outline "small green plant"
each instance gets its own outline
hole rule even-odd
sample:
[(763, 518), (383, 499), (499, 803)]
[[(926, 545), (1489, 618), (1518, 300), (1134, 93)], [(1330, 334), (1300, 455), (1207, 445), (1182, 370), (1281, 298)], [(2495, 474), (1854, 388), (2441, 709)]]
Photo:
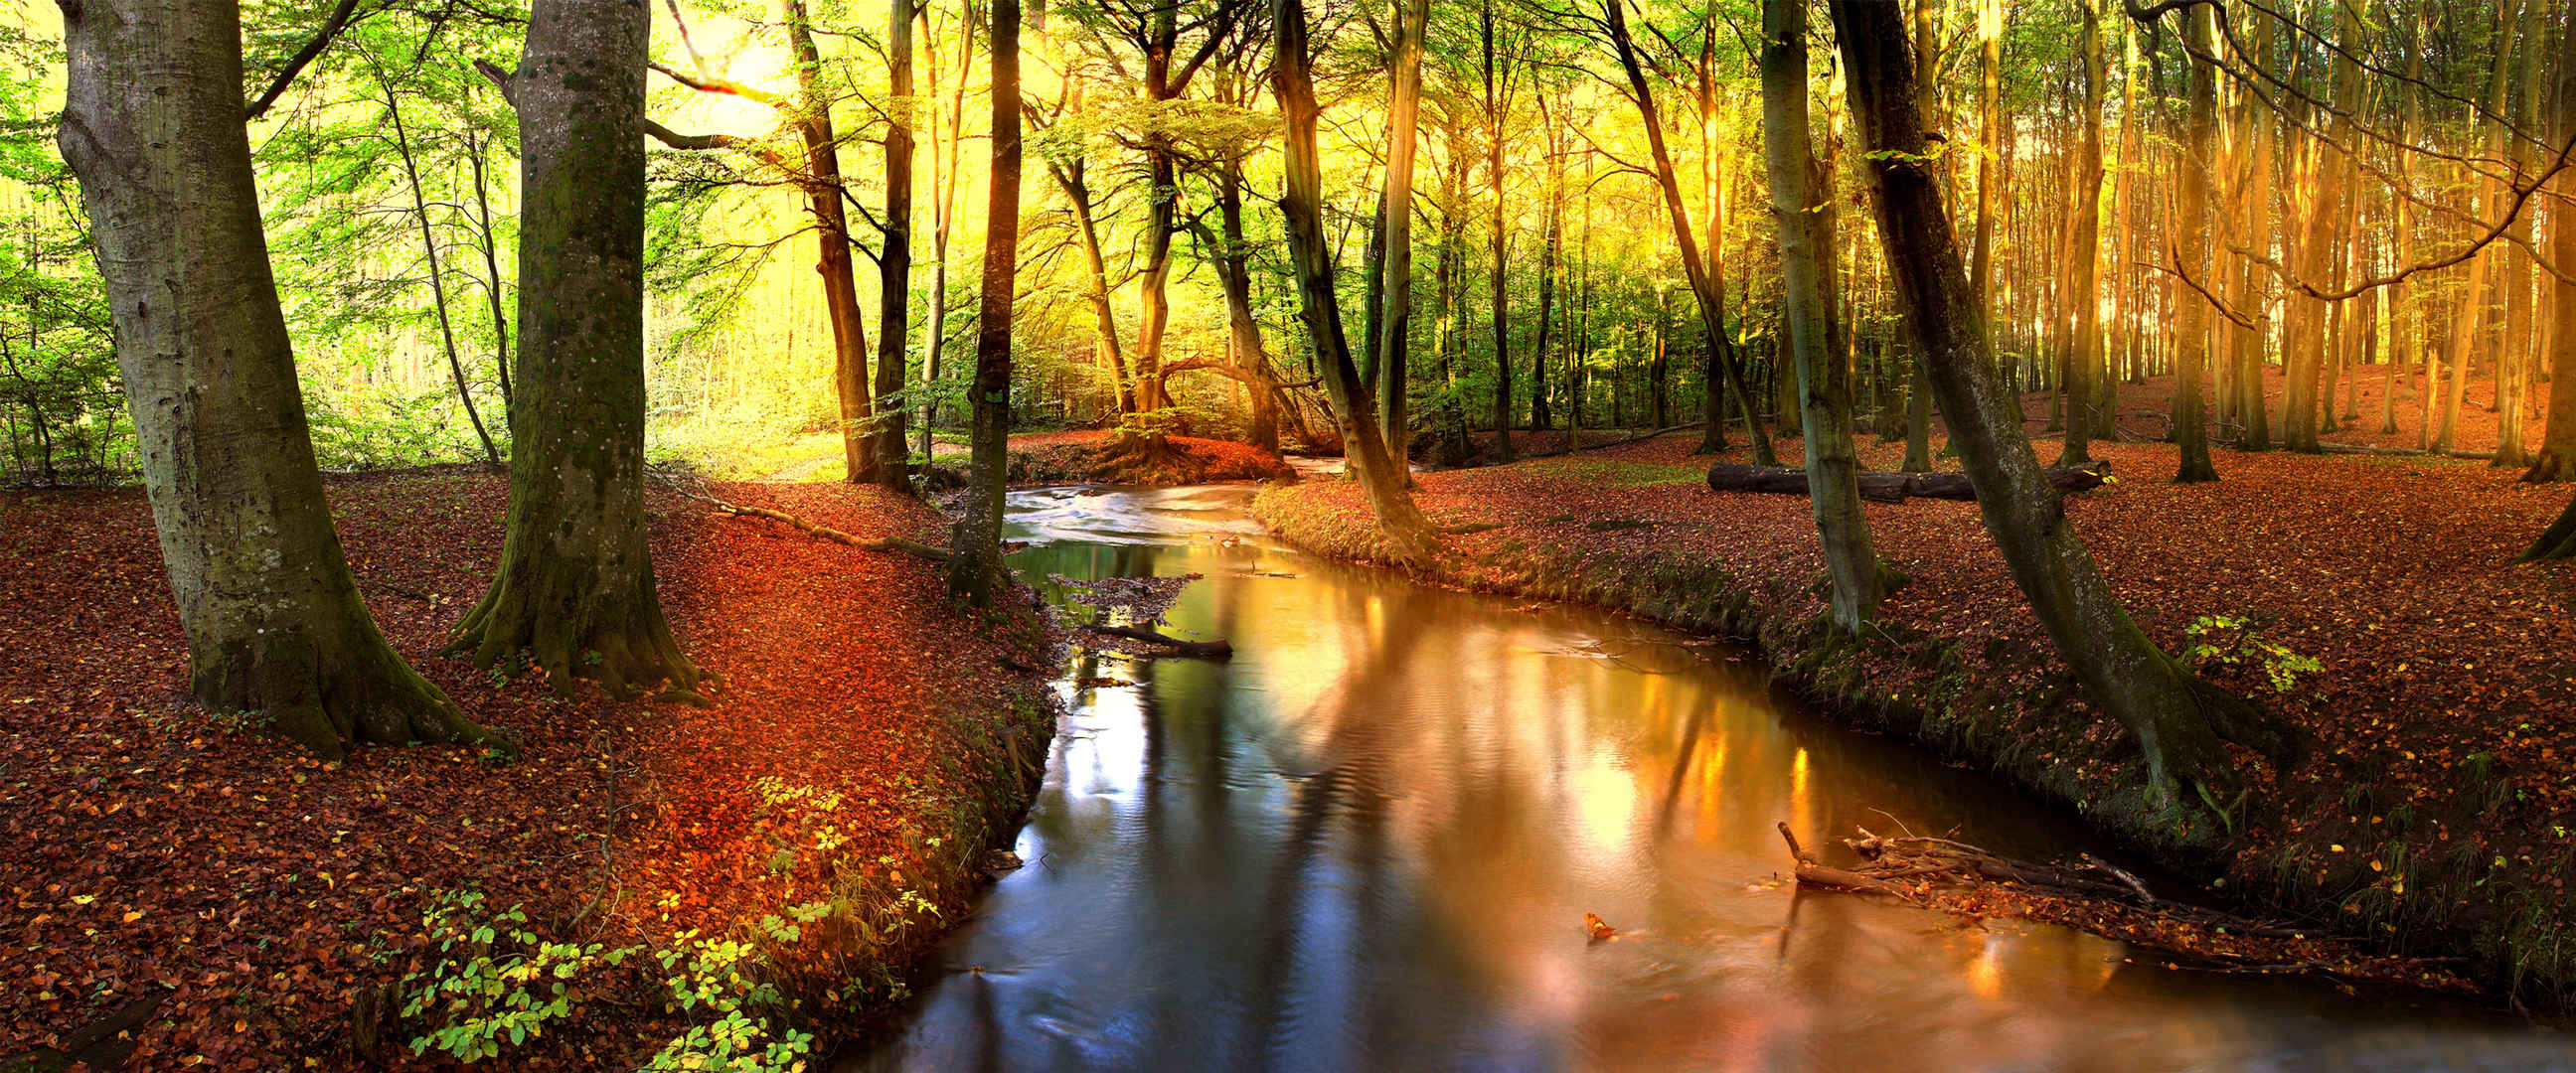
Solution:
[(466, 1062), (498, 1056), (504, 1037), (515, 1046), (541, 1033), (545, 1024), (568, 1017), (581, 1000), (580, 977), (598, 965), (618, 966), (639, 948), (546, 942), (528, 927), (528, 918), (519, 906), (487, 915), (482, 892), (468, 891), (445, 895), (424, 913), (424, 926), (438, 945), (438, 962), (427, 971), (405, 975), (403, 1018), (420, 1018), (430, 1030), (411, 1041), (415, 1055), (434, 1049)]
[(2249, 618), (2229, 615), (2200, 615), (2184, 629), (2190, 641), (2181, 658), (2196, 668), (2220, 664), (2232, 666), (2251, 665), (2260, 669), (2277, 692), (2289, 692), (2296, 687), (2298, 676), (2323, 671), (2322, 663), (2265, 636), (2263, 628)]
[[(706, 1017), (672, 1040), (644, 1068), (655, 1071), (688, 1070), (715, 1073), (797, 1073), (805, 1068), (814, 1043), (811, 1034), (775, 1025), (765, 1011), (783, 1005), (783, 998), (770, 983), (757, 979), (751, 972), (760, 962), (752, 943), (705, 938), (686, 930), (655, 955), (669, 976), (665, 981), (673, 1008), (696, 1017)], [(763, 927), (772, 937), (790, 941), (802, 933), (796, 926), (774, 916), (764, 919)], [(789, 909), (790, 915), (806, 921), (808, 906)]]

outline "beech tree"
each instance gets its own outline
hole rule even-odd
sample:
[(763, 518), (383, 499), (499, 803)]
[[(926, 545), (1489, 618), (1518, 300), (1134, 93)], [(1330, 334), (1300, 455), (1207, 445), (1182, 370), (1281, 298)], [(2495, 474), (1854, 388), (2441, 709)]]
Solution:
[(989, 44), (991, 64), (991, 160), (975, 366), (969, 398), (972, 411), (971, 470), (964, 512), (954, 527), (948, 580), (950, 591), (976, 605), (989, 606), (1009, 581), (1000, 546), (1011, 412), (1012, 333), (1016, 293), (1022, 152), (1020, 61), (1021, 6), (1018, 0), (992, 0)]
[(2290, 731), (2246, 701), (2207, 685), (2155, 645), (2126, 613), (2065, 516), (2061, 495), (2050, 485), (2021, 427), (2018, 401), (2003, 389), (1990, 363), (1980, 311), (1962, 265), (1924, 136), (1906, 30), (1896, 5), (1869, 0), (1831, 0), (1830, 9), (1844, 57), (1850, 107), (1868, 156), (1888, 265), (1909, 310), (1918, 353), (1924, 357), (1990, 534), (2065, 662), (2075, 671), (2090, 700), (2125, 725), (2143, 750), (2149, 783), (2169, 799), (2177, 787), (2194, 789), (2208, 805), (2223, 810), (2240, 781), (2221, 742), (2231, 740), (2254, 746), (2280, 762), (2298, 751)]
[(594, 680), (614, 695), (666, 689), (675, 697), (694, 697), (699, 675), (675, 641), (660, 604), (644, 525), (644, 331), (645, 79), (651, 10), (644, 0), (536, 0), (517, 71), (486, 70), (517, 110), (521, 143), (520, 336), (509, 503), (501, 561), (492, 587), (456, 628), (450, 644), (487, 668), (525, 654), (563, 691), (577, 678)]
[(116, 353), (162, 554), (188, 649), (191, 694), (210, 712), (262, 712), (279, 731), (318, 755), (336, 760), (353, 744), (485, 740), (483, 732), (389, 648), (360, 597), (327, 505), (268, 252), (243, 118), (241, 28), (235, 0), (85, 0), (63, 6), (70, 69), (58, 146), (78, 177), (116, 330)]
[(1849, 633), (1874, 616), (1881, 597), (1877, 560), (1868, 524), (1862, 513), (1846, 363), (1828, 350), (1833, 242), (1818, 211), (1809, 128), (1806, 0), (1765, 0), (1761, 62), (1766, 156), (1786, 294), (1784, 318), (1796, 366), (1810, 500), (1831, 579), (1833, 622)]
[(1314, 95), (1311, 45), (1303, 0), (1273, 0), (1272, 86), (1284, 119), (1285, 185), (1279, 202), (1289, 236), (1289, 256), (1299, 292), (1299, 319), (1305, 326), (1343, 440), (1347, 462), (1362, 487), (1382, 532), (1401, 556), (1414, 557), (1431, 553), (1438, 537), (1407, 491), (1403, 459), (1384, 439), (1366, 387), (1353, 360), (1343, 326), (1335, 284), (1335, 263), (1326, 239), (1322, 213), (1322, 173), (1315, 135), (1321, 114)]

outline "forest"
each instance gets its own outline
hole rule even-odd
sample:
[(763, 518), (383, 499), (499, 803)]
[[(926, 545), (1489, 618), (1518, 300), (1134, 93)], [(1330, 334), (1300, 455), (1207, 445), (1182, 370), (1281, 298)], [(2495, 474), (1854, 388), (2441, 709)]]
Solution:
[(1974, 1039), (1942, 1068), (2292, 1068), (2364, 1047), (2400, 1068), (2564, 1068), (2576, 970), (2576, 89), (2576, 2), (2365, 0), (0, 0), (0, 920), (0, 1072), (138, 1068), (818, 1069), (1877, 1066)]

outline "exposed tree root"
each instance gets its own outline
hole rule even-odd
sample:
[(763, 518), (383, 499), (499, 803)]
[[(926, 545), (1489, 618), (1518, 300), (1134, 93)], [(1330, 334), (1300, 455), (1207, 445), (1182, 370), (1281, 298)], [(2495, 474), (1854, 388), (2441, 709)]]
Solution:
[(1850, 868), (1828, 865), (1800, 844), (1787, 822), (1777, 824), (1793, 858), (1795, 880), (1803, 887), (1889, 897), (1974, 919), (2017, 916), (2079, 929), (2225, 971), (2318, 973), (2342, 978), (2455, 991), (2475, 990), (2446, 960), (2371, 955), (2356, 941), (2284, 922), (2256, 920), (2157, 897), (2137, 875), (2086, 854), (2070, 864), (2052, 865), (2012, 859), (1951, 838), (1878, 835), (1864, 828), (1841, 842), (1857, 860)]

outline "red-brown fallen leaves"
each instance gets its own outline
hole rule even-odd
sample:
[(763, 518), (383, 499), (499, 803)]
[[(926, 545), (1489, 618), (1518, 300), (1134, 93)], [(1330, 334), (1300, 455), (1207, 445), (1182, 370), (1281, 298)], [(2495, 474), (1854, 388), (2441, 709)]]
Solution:
[[(2513, 554), (2566, 505), (2570, 487), (2519, 485), (2516, 472), (2463, 461), (2219, 452), (2220, 484), (2172, 485), (2176, 454), (2168, 445), (2103, 443), (2092, 450), (2116, 466), (2117, 484), (2068, 499), (2068, 513), (2128, 607), (2169, 652), (2187, 648), (2187, 627), (2203, 616), (2252, 616), (2270, 639), (2323, 665), (2280, 693), (2253, 666), (2212, 667), (2214, 680), (2269, 703), (2318, 737), (2317, 757), (2288, 774), (2248, 765), (2255, 787), (2224, 874), (2234, 892), (2409, 949), (2477, 947), (2489, 980), (2525, 972), (2535, 994), (2576, 985), (2576, 961), (2550, 939), (2576, 923), (2576, 659), (2576, 570), (2512, 565)], [(1494, 468), (1422, 474), (1419, 501), (1439, 524), (1494, 523), (1498, 528), (1450, 536), (1434, 580), (1492, 591), (1625, 602), (1641, 596), (1631, 583), (1675, 563), (1703, 564), (1747, 593), (1750, 615), (1789, 634), (1821, 612), (1823, 566), (1805, 499), (1708, 492), (1691, 435)], [(1955, 644), (1956, 664), (1922, 658), (1924, 643), (1871, 647), (1845, 691), (1874, 703), (2006, 711), (2007, 742), (2058, 784), (2098, 802), (2135, 771), (2124, 732), (2082, 706), (1983, 528), (1974, 503), (1922, 502), (1865, 506), (1881, 556), (1913, 578), (1882, 609), (1891, 632)], [(1319, 481), (1263, 493), (1263, 517), (1301, 544), (1369, 558), (1376, 546), (1367, 507), (1350, 482)], [(1865, 462), (1893, 469), (1904, 445), (1865, 438)]]
[[(365, 749), (331, 770), (251, 728), (210, 720), (183, 697), (184, 659), (145, 504), (137, 491), (14, 494), (0, 498), (0, 937), (0, 1057), (42, 1046), (142, 997), (169, 996), (137, 1032), (139, 1067), (172, 1068), (199, 1054), (227, 1069), (349, 1068), (350, 997), (415, 965), (423, 902), (447, 890), (482, 889), (496, 907), (524, 902), (541, 927), (559, 933), (604, 884), (616, 900), (584, 919), (577, 937), (629, 943), (693, 925), (722, 933), (801, 899), (822, 866), (819, 856), (773, 873), (777, 811), (757, 807), (756, 777), (844, 796), (835, 860), (876, 862), (954, 912), (948, 863), (924, 871), (916, 841), (949, 811), (981, 815), (971, 772), (940, 761), (954, 732), (942, 712), (1003, 710), (1020, 687), (1006, 647), (944, 612), (935, 568), (901, 554), (860, 552), (755, 522), (720, 519), (677, 497), (656, 498), (652, 536), (670, 615), (687, 651), (727, 679), (712, 709), (679, 709), (553, 697), (534, 681), (499, 685), (461, 660), (432, 655), (448, 627), (481, 592), (497, 555), (505, 489), (498, 477), (401, 475), (334, 485), (335, 513), (373, 610), (393, 644), (484, 724), (522, 738), (524, 757), (496, 766), (458, 748)], [(929, 509), (872, 489), (819, 485), (736, 487), (736, 498), (785, 506), (865, 535), (935, 532)], [(595, 1003), (622, 1023), (577, 1023), (512, 1058), (512, 1068), (592, 1068), (650, 1051), (654, 1026)], [(922, 924), (900, 940), (915, 945), (935, 929)]]

